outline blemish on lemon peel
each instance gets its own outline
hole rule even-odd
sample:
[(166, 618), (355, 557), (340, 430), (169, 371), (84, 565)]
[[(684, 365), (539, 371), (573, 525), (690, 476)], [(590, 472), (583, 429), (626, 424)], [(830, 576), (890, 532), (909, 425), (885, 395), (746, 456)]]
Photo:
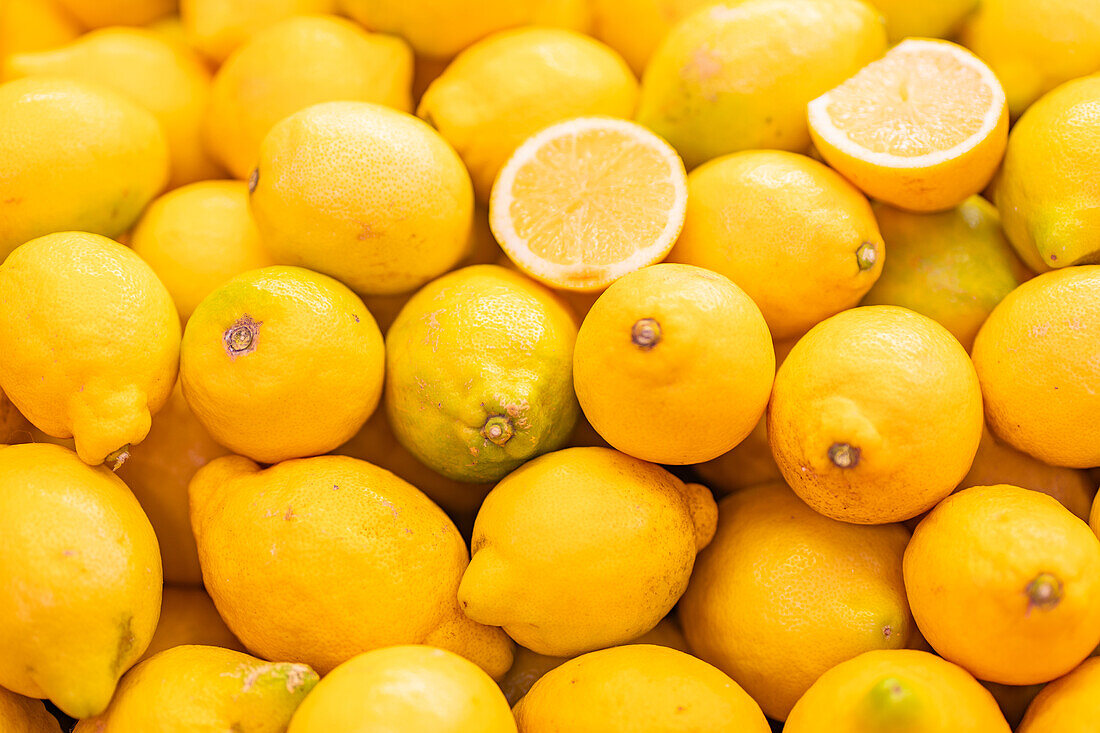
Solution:
[(488, 418), (481, 430), (482, 435), (491, 442), (499, 446), (503, 446), (510, 440), (513, 435), (513, 429), (512, 422), (508, 417), (500, 415), (495, 415)]
[(661, 341), (662, 335), (661, 326), (655, 319), (649, 318), (644, 318), (635, 322), (631, 330), (631, 338), (633, 343), (643, 350), (648, 350), (653, 348)]
[(130, 456), (130, 444), (126, 444), (110, 454), (104, 459), (104, 463), (108, 465), (112, 471), (116, 472), (123, 466)]
[(258, 185), (259, 177), (259, 172), (258, 168), (254, 168), (250, 174), (248, 180), (248, 190), (249, 194), (254, 193)]
[(252, 352), (256, 349), (258, 342), (258, 331), (263, 322), (254, 320), (250, 315), (245, 314), (230, 326), (223, 334), (223, 340), (226, 352), (232, 360)]
[(843, 469), (855, 467), (859, 462), (861, 453), (860, 449), (849, 444), (845, 443), (835, 443), (828, 449), (828, 456), (831, 462), (836, 466)]
[(1063, 585), (1061, 580), (1051, 573), (1043, 572), (1036, 576), (1026, 587), (1025, 592), (1029, 600), (1028, 609), (1037, 608), (1044, 611), (1052, 609), (1058, 605), (1063, 595)]
[(878, 254), (876, 244), (869, 242), (862, 242), (856, 251), (856, 260), (860, 271), (866, 271), (872, 269), (878, 260)]
[(119, 625), (119, 634), (118, 643), (115, 655), (111, 665), (112, 672), (116, 673), (121, 671), (123, 662), (126, 657), (131, 650), (136, 639), (132, 629), (133, 616), (129, 614)]

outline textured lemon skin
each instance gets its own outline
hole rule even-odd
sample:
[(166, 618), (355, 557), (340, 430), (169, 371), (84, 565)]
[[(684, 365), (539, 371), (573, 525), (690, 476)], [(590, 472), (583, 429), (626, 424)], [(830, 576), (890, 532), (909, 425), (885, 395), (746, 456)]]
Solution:
[(155, 733), (186, 733), (190, 731), (239, 731), (243, 733), (283, 733), (297, 707), (318, 682), (318, 675), (308, 665), (293, 663), (272, 663), (238, 651), (213, 646), (185, 645), (166, 650), (140, 663), (124, 677), (110, 706), (99, 716), (80, 721), (73, 733), (129, 733), (134, 730)]
[(46, 709), (43, 703), (39, 700), (22, 696), (0, 687), (0, 723), (5, 731), (13, 733), (61, 733), (61, 729), (57, 720)]
[(6, 539), (0, 546), (0, 629), (0, 686), (30, 697), (50, 698), (64, 713), (78, 718), (100, 713), (107, 705), (122, 674), (139, 659), (153, 635), (160, 609), (162, 578), (156, 536), (138, 503), (124, 483), (104, 467), (88, 467), (71, 450), (50, 444), (27, 444), (0, 447), (0, 532)]
[(22, 243), (49, 233), (70, 230), (86, 231), (114, 237), (129, 229), (147, 203), (165, 187), (168, 176), (168, 150), (164, 132), (154, 116), (118, 93), (87, 82), (60, 78), (32, 78), (13, 80), (0, 86), (0, 156), (5, 162), (6, 175), (0, 185), (0, 261)]
[[(493, 265), (467, 267), (431, 282), (409, 300), (387, 333), (387, 365), (385, 405), (395, 436), (418, 460), (451, 479), (470, 482), (494, 482), (532, 457), (563, 447), (575, 425), (579, 409), (573, 389), (572, 358), (577, 328), (571, 313), (551, 292), (522, 275)], [(510, 435), (495, 443), (486, 431), (492, 420), (505, 424)]]
[(223, 63), (234, 50), (243, 44), (259, 31), (286, 18), (298, 15), (317, 15), (334, 13), (337, 0), (180, 0), (180, 16), (182, 31), (187, 43), (218, 64)]
[(334, 102), (312, 106), (282, 120), (271, 130), (262, 147), (251, 204), (265, 246), (280, 263), (304, 266), (337, 278), (362, 295), (381, 295), (408, 292), (449, 270), (466, 256), (473, 215), (472, 185), (460, 158), (437, 132), (415, 117), (378, 105), (361, 102)]
[(1100, 690), (1100, 659), (1093, 658), (1085, 661), (1070, 673), (1048, 684), (1033, 701), (1018, 729), (1019, 733), (1084, 733), (1094, 726), (1100, 712), (1098, 697)]
[(867, 650), (904, 648), (915, 634), (902, 580), (902, 554), (910, 534), (900, 525), (861, 526), (831, 520), (811, 510), (781, 482), (741, 489), (719, 503), (718, 531), (709, 548), (701, 553), (689, 587), (679, 605), (680, 622), (693, 652), (731, 676), (775, 719), (784, 720), (793, 705), (822, 672)]
[(886, 51), (886, 35), (881, 16), (867, 4), (853, 0), (749, 0), (730, 7), (720, 5), (701, 9), (683, 19), (670, 31), (651, 58), (643, 77), (637, 120), (668, 140), (682, 155), (689, 169), (720, 155), (747, 149), (777, 149), (802, 152), (810, 145), (805, 106)]
[(175, 381), (179, 354), (179, 320), (170, 296), (151, 269), (130, 249), (99, 235), (77, 232), (64, 232), (41, 237), (22, 246), (0, 266), (0, 382), (11, 400), (34, 425), (55, 438), (75, 437), (77, 453), (89, 464), (100, 464), (113, 452), (141, 442), (149, 431), (152, 415), (166, 402)]
[(515, 733), (516, 727), (507, 702), (492, 679), (474, 664), (451, 652), (429, 646), (394, 646), (358, 655), (330, 672), (294, 715), (287, 733), (370, 733), (383, 730), (399, 730), (406, 733)]
[(223, 64), (214, 78), (203, 124), (206, 145), (236, 178), (247, 179), (258, 162), (264, 138), (276, 123), (293, 113), (318, 103), (334, 101), (362, 101), (385, 105), (408, 113), (412, 108), (410, 93), (413, 59), (409, 46), (400, 38), (368, 33), (353, 22), (332, 16), (292, 16), (258, 32)]
[(502, 631), (475, 623), (461, 614), (455, 594), (468, 559), (465, 543), (448, 517), (419, 490), (385, 470), (345, 456), (327, 456), (285, 461), (265, 470), (242, 456), (230, 456), (214, 460), (197, 473), (190, 486), (191, 514), (206, 586), (226, 624), (248, 649), (267, 658), (301, 659), (323, 674), (361, 652), (397, 644), (422, 643), (443, 647), (467, 657), (494, 676), (502, 676), (512, 662), (511, 644)]
[(531, 460), (502, 480), (485, 499), (474, 525), (471, 546), (473, 555), (457, 592), (464, 612), (473, 620), (500, 626), (523, 647), (547, 656), (569, 656), (632, 640), (652, 628), (668, 613), (686, 588), (697, 550), (713, 536), (716, 509), (713, 498), (703, 486), (683, 483), (662, 468), (607, 448), (569, 448)]
[(991, 694), (967, 672), (958, 666), (926, 652), (906, 649), (868, 651), (825, 672), (796, 704), (786, 722), (784, 730), (796, 733), (881, 733), (897, 730), (917, 730), (928, 733), (1009, 733), (1010, 729)]
[[(1093, 651), (1100, 640), (1100, 543), (1087, 525), (1050, 496), (1010, 485), (970, 487), (944, 500), (917, 526), (904, 558), (905, 585), (915, 618), (925, 638), (939, 654), (982, 679), (1009, 685), (1026, 685), (1049, 681), (1072, 670)], [(1053, 600), (1047, 604), (1033, 595), (1032, 584), (1044, 578), (1050, 579)]]
[(1096, 296), (1100, 275), (1100, 266), (1090, 265), (1049, 272), (1027, 281), (1002, 300), (978, 333), (973, 351), (974, 362), (981, 384), (988, 423), (995, 434), (1016, 448), (1052, 465), (1087, 469), (1100, 463), (1100, 426), (1093, 417), (1100, 408), (1100, 399), (1094, 387), (1100, 374), (1100, 365), (1093, 356), (1100, 340), (1093, 325), (1100, 312), (1100, 301)]

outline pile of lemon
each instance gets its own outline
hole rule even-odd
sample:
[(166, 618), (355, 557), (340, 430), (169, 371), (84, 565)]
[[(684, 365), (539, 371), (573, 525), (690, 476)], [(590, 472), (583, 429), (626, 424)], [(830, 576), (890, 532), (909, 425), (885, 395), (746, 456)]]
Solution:
[(18, 733), (538, 733), (1096, 733), (1100, 716), (1100, 448), (1100, 1), (1077, 0), (0, 0), (0, 731)]

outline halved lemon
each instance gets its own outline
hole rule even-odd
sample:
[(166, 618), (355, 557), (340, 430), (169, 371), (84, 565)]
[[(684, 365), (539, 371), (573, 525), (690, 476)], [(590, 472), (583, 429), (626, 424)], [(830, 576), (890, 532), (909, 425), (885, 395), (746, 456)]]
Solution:
[(846, 81), (808, 104), (810, 134), (822, 158), (870, 196), (902, 208), (920, 212), (950, 209), (988, 185), (1004, 154), (1008, 132), (1008, 115), (1003, 88), (990, 68), (965, 48), (943, 40), (909, 39), (899, 44), (880, 59), (868, 65)]
[(490, 200), (490, 224), (493, 234), (510, 259), (525, 273), (553, 287), (579, 291), (600, 291), (623, 275), (661, 260), (670, 251), (683, 225), (687, 196), (686, 173), (682, 159), (668, 143), (638, 124), (619, 119), (586, 117), (568, 120), (546, 128), (523, 143), (503, 167), (493, 187)]

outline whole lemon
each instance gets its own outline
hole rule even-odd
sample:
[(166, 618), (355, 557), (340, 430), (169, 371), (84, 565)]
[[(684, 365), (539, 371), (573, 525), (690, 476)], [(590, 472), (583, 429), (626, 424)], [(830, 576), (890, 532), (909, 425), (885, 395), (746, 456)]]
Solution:
[(689, 168), (724, 154), (759, 147), (803, 152), (810, 146), (805, 105), (859, 70), (886, 50), (886, 35), (881, 15), (860, 0), (749, 0), (731, 5), (720, 4), (698, 10), (675, 25), (653, 55), (644, 73), (637, 119), (670, 142), (680, 152)]
[(131, 226), (147, 203), (165, 187), (168, 175), (168, 149), (161, 126), (152, 114), (112, 90), (86, 82), (59, 78), (25, 78), (0, 85), (0, 156), (4, 161), (5, 174), (0, 182), (0, 262), (16, 247), (36, 237), (64, 230), (79, 230), (118, 237)]
[(689, 265), (659, 264), (622, 276), (601, 295), (581, 324), (574, 353), (574, 382), (579, 402), (589, 422), (611, 446), (637, 458), (663, 464), (690, 464), (710, 460), (725, 453), (745, 439), (762, 417), (771, 393), (775, 359), (768, 329), (760, 310), (744, 292), (723, 275)]
[(551, 124), (574, 117), (587, 116), (632, 117), (639, 85), (624, 61), (611, 49), (586, 35), (562, 29), (527, 27), (493, 34), (464, 50), (425, 91), (416, 113), (435, 127), (458, 152), (470, 172), (478, 200), (487, 201), (497, 173), (519, 145), (530, 136)]
[(0, 687), (0, 725), (5, 730), (14, 733), (63, 733), (56, 718), (48, 712), (43, 703), (39, 700), (16, 694)]
[(88, 463), (99, 464), (107, 458), (125, 460), (128, 447), (140, 443), (149, 431), (152, 415), (166, 402), (176, 378), (180, 337), (179, 319), (168, 293), (151, 269), (130, 249), (99, 235), (77, 232), (62, 232), (35, 239), (18, 248), (0, 267), (0, 383), (10, 399), (34, 425), (55, 438), (75, 437), (77, 453)]
[(219, 177), (220, 167), (208, 156), (200, 134), (200, 125), (209, 94), (211, 74), (195, 53), (166, 39), (154, 30), (138, 28), (106, 28), (88, 33), (69, 44), (53, 49), (15, 55), (7, 59), (3, 71), (6, 79), (28, 76), (62, 76), (100, 84), (122, 94), (154, 115), (165, 132), (170, 162), (169, 186), (174, 187), (194, 181)]
[(142, 661), (171, 648), (187, 645), (200, 645), (215, 646), (242, 652), (246, 651), (222, 620), (209, 596), (203, 588), (166, 585), (163, 590), (160, 617), (153, 637), (143, 656)]
[(920, 731), (924, 733), (1010, 733), (1010, 729), (991, 694), (976, 680), (962, 668), (926, 652), (906, 649), (868, 651), (825, 672), (796, 704), (786, 722), (785, 733), (885, 733), (895, 731)]
[(258, 733), (283, 733), (298, 706), (318, 682), (318, 676), (307, 664), (271, 663), (238, 651), (212, 646), (186, 645), (171, 648), (140, 663), (123, 678), (109, 707), (100, 715), (79, 722), (74, 733), (174, 733), (186, 731), (251, 731)]
[(250, 184), (252, 209), (266, 247), (281, 263), (299, 265), (336, 277), (361, 294), (380, 295), (407, 292), (448, 271), (466, 255), (472, 220), (473, 198), (470, 178), (457, 154), (435, 130), (410, 115), (378, 105), (361, 102), (335, 102), (311, 106), (282, 120), (270, 131), (262, 147), (259, 165)]
[(244, 180), (257, 165), (263, 140), (276, 123), (295, 112), (321, 102), (353, 100), (383, 104), (405, 111), (411, 110), (412, 53), (400, 38), (370, 33), (344, 18), (311, 15), (290, 17), (257, 32), (222, 64), (214, 79), (204, 121), (206, 141), (211, 151), (233, 175)]
[(1049, 272), (1031, 279), (1010, 293), (994, 310), (976, 337), (973, 356), (985, 403), (987, 420), (993, 432), (1016, 448), (1052, 465), (1085, 468), (1100, 465), (1100, 425), (1093, 418), (1100, 409), (1100, 395), (1094, 387), (1100, 371), (1100, 361), (1096, 357), (1100, 336), (1095, 326), (1100, 315), (1100, 266), (1080, 266)]
[(276, 264), (261, 243), (259, 232), (251, 215), (247, 186), (245, 182), (217, 180), (195, 183), (170, 192), (158, 198), (146, 209), (134, 230), (131, 239), (131, 248), (149, 264), (171, 294), (184, 323), (207, 295), (232, 277), (246, 271)]
[(398, 35), (408, 40), (418, 55), (433, 58), (450, 58), (478, 40), (496, 31), (527, 24), (561, 27), (582, 31), (586, 30), (590, 21), (587, 0), (434, 0), (339, 0), (344, 12), (371, 30)]
[(156, 536), (138, 503), (124, 483), (104, 467), (88, 467), (70, 450), (50, 444), (23, 444), (0, 448), (0, 576), (0, 686), (23, 695), (49, 698), (66, 714), (79, 718), (97, 714), (106, 707), (122, 674), (141, 657), (154, 632), (160, 607), (162, 579)]
[(215, 441), (194, 415), (178, 381), (168, 400), (154, 417), (147, 437), (118, 470), (117, 475), (124, 480), (143, 507), (156, 533), (160, 548), (165, 582), (195, 585), (201, 584), (202, 580), (196, 547), (190, 524), (188, 492), (188, 485), (195, 472), (209, 461), (230, 452)]
[(883, 239), (867, 199), (835, 171), (806, 156), (780, 151), (744, 151), (714, 160), (693, 171), (688, 178), (688, 206), (683, 229), (668, 260), (698, 266), (724, 274), (748, 294), (760, 307), (774, 339), (799, 337), (818, 322), (856, 304), (880, 276), (885, 258)]
[(493, 265), (467, 267), (431, 282), (408, 301), (387, 333), (386, 407), (395, 435), (418, 459), (441, 474), (460, 481), (485, 482), (498, 480), (528, 459), (564, 446), (575, 424), (579, 410), (573, 388), (572, 359), (577, 327), (570, 312), (551, 292), (522, 275)]
[(288, 17), (299, 15), (314, 15), (334, 13), (337, 0), (180, 0), (180, 18), (185, 38), (190, 45), (218, 64), (222, 63), (237, 48), (248, 40), (257, 32)]
[(507, 702), (492, 678), (471, 662), (449, 651), (429, 646), (393, 646), (366, 652), (349, 660), (330, 672), (299, 708), (291, 721), (288, 733), (373, 733), (384, 730), (421, 733), (515, 733), (516, 727)]
[(228, 281), (204, 299), (188, 322), (181, 347), (180, 376), (187, 402), (214, 440), (234, 451), (266, 463), (328, 452), (353, 437), (376, 408), (381, 396), (384, 366), (383, 341), (375, 321), (361, 300), (337, 280), (302, 268), (277, 266), (248, 271)]
[(471, 543), (472, 558), (458, 589), (458, 598), (466, 615), (481, 623), (500, 625), (517, 642), (536, 653), (554, 656), (569, 656), (632, 640), (652, 628), (671, 610), (687, 586), (697, 551), (706, 545), (714, 531), (715, 503), (708, 490), (697, 484), (686, 484), (660, 467), (605, 448), (569, 448), (531, 460), (502, 480), (487, 496), (475, 521)]
[(190, 485), (191, 514), (206, 586), (226, 624), (250, 650), (267, 658), (298, 659), (324, 674), (362, 651), (398, 644), (422, 643), (444, 647), (469, 658), (495, 677), (503, 675), (511, 663), (511, 644), (501, 630), (483, 626), (463, 616), (455, 594), (468, 560), (466, 545), (448, 517), (419, 490), (385, 470), (351, 457), (326, 456), (286, 461), (265, 469), (242, 456), (217, 458), (198, 472)]
[(1100, 226), (1096, 213), (1100, 205), (1100, 184), (1091, 172), (1100, 167), (1100, 75), (1068, 82), (1039, 99), (1020, 119), (1010, 133), (1002, 169), (995, 185), (995, 200), (1003, 218), (1005, 232), (1022, 259), (1033, 269), (1038, 271), (1100, 261)]
[(828, 519), (809, 508), (781, 482), (754, 486), (733, 493), (720, 501), (717, 532), (709, 548), (701, 553), (688, 589), (680, 603), (680, 618), (686, 638), (697, 655), (727, 673), (759, 703), (768, 716), (783, 721), (796, 701), (824, 671), (867, 650), (904, 648), (915, 633), (902, 580), (902, 555), (910, 535), (902, 525), (861, 526)]
[(913, 614), (923, 634), (936, 652), (982, 679), (1004, 684), (1021, 685), (1045, 682), (1067, 673), (1083, 661), (1100, 644), (1100, 543), (1087, 525), (1050, 496), (1010, 485), (971, 487), (946, 498), (918, 525), (904, 555), (905, 584)]
[(777, 373), (767, 420), (769, 442), (781, 473), (797, 494), (816, 510), (836, 520), (867, 524), (901, 521), (922, 514), (952, 492), (968, 471), (980, 442), (982, 430), (982, 396), (974, 366), (957, 340), (939, 324), (914, 312), (894, 306), (867, 306), (845, 311), (821, 323), (799, 340)]
[(734, 730), (746, 733), (766, 733), (771, 730), (759, 707), (742, 688), (718, 669), (684, 652), (649, 644), (632, 644), (588, 653), (570, 660), (543, 676), (514, 708), (519, 733), (553, 733), (558, 730), (576, 733), (631, 733), (635, 731), (689, 732), (707, 730)]
[(1085, 661), (1070, 673), (1050, 683), (1035, 698), (1018, 729), (1019, 733), (1088, 733), (1100, 717), (1100, 658), (1093, 658)]

